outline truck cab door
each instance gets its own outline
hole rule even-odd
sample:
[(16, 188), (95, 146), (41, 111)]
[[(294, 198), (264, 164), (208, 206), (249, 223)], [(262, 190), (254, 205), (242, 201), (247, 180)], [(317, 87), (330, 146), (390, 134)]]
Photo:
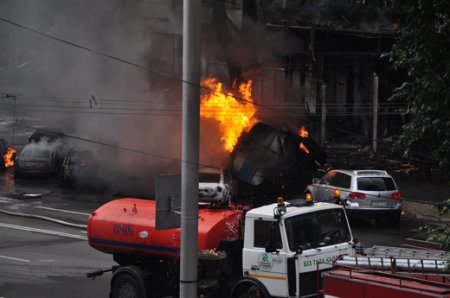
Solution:
[(243, 251), (243, 269), (245, 277), (258, 279), (266, 288), (271, 296), (288, 297), (287, 282), (287, 255), (283, 248), (283, 244), (281, 239), (280, 224), (276, 221), (272, 221), (259, 219), (255, 219), (252, 223), (254, 227), (250, 227), (246, 222), (246, 229), (251, 228), (253, 233), (246, 233), (246, 235), (254, 235), (253, 239), (246, 239)]

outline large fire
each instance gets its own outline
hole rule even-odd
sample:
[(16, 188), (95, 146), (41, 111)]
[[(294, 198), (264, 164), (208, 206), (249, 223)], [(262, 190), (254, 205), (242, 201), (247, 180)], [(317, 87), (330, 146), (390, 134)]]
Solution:
[(202, 86), (210, 90), (201, 96), (201, 104), (200, 111), (201, 117), (212, 118), (219, 122), (220, 128), (222, 134), (221, 138), (227, 151), (231, 152), (237, 142), (239, 137), (244, 130), (250, 128), (257, 120), (254, 116), (256, 112), (256, 108), (251, 97), (252, 87), (252, 80), (240, 85), (238, 89), (239, 96), (234, 95), (230, 92), (226, 93), (223, 90), (223, 84), (215, 78), (208, 78), (202, 81)]
[(5, 167), (11, 167), (15, 164), (14, 163), (13, 157), (16, 152), (17, 151), (13, 148), (9, 146), (6, 154), (3, 155), (4, 163)]

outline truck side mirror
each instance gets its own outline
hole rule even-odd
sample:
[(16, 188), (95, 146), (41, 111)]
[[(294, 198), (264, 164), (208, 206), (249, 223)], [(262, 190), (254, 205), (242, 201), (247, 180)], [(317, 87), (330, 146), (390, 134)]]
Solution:
[(274, 243), (268, 243), (265, 247), (265, 251), (266, 253), (270, 253), (277, 252), (276, 245), (275, 247)]
[(313, 178), (312, 181), (313, 184), (320, 184), (321, 180), (320, 178)]

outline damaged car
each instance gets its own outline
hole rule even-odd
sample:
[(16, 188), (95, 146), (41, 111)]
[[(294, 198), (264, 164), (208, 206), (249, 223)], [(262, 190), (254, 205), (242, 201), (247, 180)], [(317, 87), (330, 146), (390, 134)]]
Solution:
[(78, 188), (86, 188), (90, 190), (100, 189), (106, 187), (106, 181), (103, 180), (101, 174), (104, 169), (91, 151), (76, 148), (72, 148), (68, 153), (64, 159), (61, 172), (62, 180), (73, 187)]
[(229, 203), (233, 195), (234, 184), (229, 172), (223, 169), (205, 168), (199, 169), (199, 201), (202, 202), (212, 203), (218, 205), (224, 205)]
[(62, 165), (65, 158), (70, 149), (70, 148), (63, 136), (58, 134), (54, 135), (53, 134), (49, 135), (47, 131), (43, 130), (38, 130), (29, 138), (30, 142), (26, 144), (16, 157), (15, 164), (15, 177), (29, 176), (40, 177), (56, 176), (61, 174)]

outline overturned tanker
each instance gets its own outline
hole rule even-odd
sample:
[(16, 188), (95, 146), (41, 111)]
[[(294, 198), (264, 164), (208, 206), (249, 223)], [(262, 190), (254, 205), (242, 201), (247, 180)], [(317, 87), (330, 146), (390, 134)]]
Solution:
[[(307, 136), (302, 136), (284, 128), (279, 128), (260, 122), (253, 126), (249, 131), (242, 134), (232, 153), (231, 160), (232, 173), (238, 185), (234, 201), (248, 200), (256, 204), (263, 204), (279, 195), (289, 196), (290, 195), (302, 194), (306, 186), (311, 180), (318, 166), (324, 163), (326, 158), (324, 150), (311, 138)], [(254, 200), (257, 196), (258, 200)]]

